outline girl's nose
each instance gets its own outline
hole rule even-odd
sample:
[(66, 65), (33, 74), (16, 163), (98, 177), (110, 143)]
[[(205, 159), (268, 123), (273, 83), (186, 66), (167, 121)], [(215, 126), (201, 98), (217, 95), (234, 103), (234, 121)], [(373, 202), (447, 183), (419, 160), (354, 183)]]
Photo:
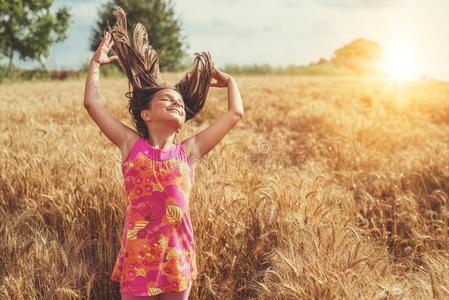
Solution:
[(176, 106), (182, 108), (182, 104), (180, 104), (180, 103), (176, 101), (172, 101), (175, 105)]

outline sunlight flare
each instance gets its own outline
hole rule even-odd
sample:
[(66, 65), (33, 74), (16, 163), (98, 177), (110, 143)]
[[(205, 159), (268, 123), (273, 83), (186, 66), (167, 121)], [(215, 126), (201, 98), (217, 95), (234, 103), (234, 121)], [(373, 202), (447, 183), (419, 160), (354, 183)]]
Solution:
[(420, 72), (417, 65), (416, 59), (414, 55), (414, 48), (404, 43), (397, 43), (386, 48), (384, 52), (384, 59), (382, 63), (382, 68), (385, 73), (390, 77), (397, 80), (412, 79), (416, 79), (420, 76)]

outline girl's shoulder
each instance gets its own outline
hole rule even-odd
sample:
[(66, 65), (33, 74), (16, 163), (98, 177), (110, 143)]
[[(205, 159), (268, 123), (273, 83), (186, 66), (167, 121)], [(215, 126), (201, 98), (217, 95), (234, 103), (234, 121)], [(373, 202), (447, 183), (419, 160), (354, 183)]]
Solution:
[(193, 139), (188, 138), (184, 140), (179, 144), (179, 146), (181, 151), (180, 152), (183, 160), (192, 168), (194, 167), (194, 164), (196, 160), (192, 154), (193, 150), (192, 149), (193, 143)]
[(143, 137), (139, 136), (133, 136), (129, 141), (126, 146), (126, 149), (123, 150), (122, 157), (122, 165), (126, 163), (128, 161), (134, 156), (137, 151), (138, 153), (139, 148), (142, 148), (142, 143)]
[(192, 158), (192, 156), (190, 156), (190, 150), (188, 146), (188, 144), (187, 146), (184, 140), (183, 142), (182, 142), (178, 144), (180, 151), (179, 150), (179, 155), (180, 159), (188, 165), (191, 170), (192, 168), (193, 172), (195, 168), (195, 159)]

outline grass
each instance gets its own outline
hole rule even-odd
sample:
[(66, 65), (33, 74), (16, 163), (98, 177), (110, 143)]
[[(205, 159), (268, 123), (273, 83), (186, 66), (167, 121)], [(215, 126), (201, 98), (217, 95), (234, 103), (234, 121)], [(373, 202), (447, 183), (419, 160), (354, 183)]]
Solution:
[[(426, 80), (404, 83), (392, 83), (380, 78), (281, 76), (255, 76), (235, 76), (245, 104), (245, 117), (224, 139), (221, 143), (197, 163), (196, 182), (192, 195), (191, 210), (194, 233), (198, 246), (198, 266), (200, 275), (191, 292), (191, 299), (402, 299), (449, 298), (448, 262), (449, 186), (449, 84)], [(82, 106), (84, 80), (3, 83), (0, 98), (0, 141), (3, 146), (0, 152), (0, 228), (0, 298), (72, 299), (119, 299), (118, 286), (109, 279), (119, 248), (125, 205), (119, 150), (101, 133)], [(185, 125), (178, 142), (208, 125), (225, 111), (227, 104), (226, 90), (211, 88), (206, 106), (198, 117)], [(128, 87), (124, 79), (108, 78), (101, 81), (102, 100), (115, 116), (131, 126), (124, 93)], [(165, 74), (167, 81), (176, 82), (180, 74)]]

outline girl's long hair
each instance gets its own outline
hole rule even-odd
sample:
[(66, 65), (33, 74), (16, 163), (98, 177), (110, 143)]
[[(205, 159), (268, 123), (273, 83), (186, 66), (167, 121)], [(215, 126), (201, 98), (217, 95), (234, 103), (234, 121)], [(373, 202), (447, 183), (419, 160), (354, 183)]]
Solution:
[(126, 94), (129, 99), (129, 103), (128, 108), (133, 117), (137, 129), (142, 136), (148, 137), (148, 132), (144, 122), (140, 115), (141, 110), (146, 108), (156, 92), (165, 88), (170, 88), (176, 90), (182, 97), (185, 105), (186, 113), (186, 121), (195, 117), (201, 110), (205, 103), (209, 89), (212, 76), (212, 72), (214, 64), (208, 51), (194, 52), (195, 57), (192, 68), (185, 75), (181, 80), (172, 87), (168, 85), (162, 80), (159, 68), (159, 58), (157, 53), (152, 47), (149, 42), (147, 31), (141, 23), (137, 23), (134, 28), (132, 45), (128, 36), (127, 21), (125, 12), (121, 7), (115, 6), (114, 13), (116, 19), (116, 23), (112, 28), (108, 28), (114, 43), (111, 49), (112, 53), (118, 56), (118, 62), (125, 75), (127, 76), (130, 87), (130, 91)]

